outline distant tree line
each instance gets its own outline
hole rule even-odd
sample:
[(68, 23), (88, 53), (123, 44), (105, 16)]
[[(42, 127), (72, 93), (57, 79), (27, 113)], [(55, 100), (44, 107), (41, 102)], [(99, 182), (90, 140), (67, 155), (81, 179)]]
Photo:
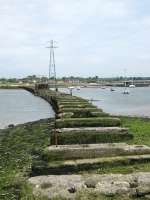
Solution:
[[(71, 81), (77, 82), (90, 83), (100, 83), (102, 81), (110, 81), (108, 82), (117, 81), (123, 81), (128, 80), (126, 81), (133, 80), (150, 80), (150, 77), (126, 77), (126, 78), (122, 76), (118, 77), (107, 77), (103, 78), (98, 76), (88, 77), (79, 77), (71, 76), (67, 77), (66, 76), (57, 78), (58, 81), (68, 82)], [(24, 83), (45, 82), (49, 80), (47, 77), (43, 76), (42, 76), (31, 75), (24, 78), (0, 78), (0, 82), (3, 83), (8, 83), (6, 82), (12, 83), (16, 83), (20, 82)], [(51, 80), (55, 79), (53, 78), (55, 77), (51, 77)]]

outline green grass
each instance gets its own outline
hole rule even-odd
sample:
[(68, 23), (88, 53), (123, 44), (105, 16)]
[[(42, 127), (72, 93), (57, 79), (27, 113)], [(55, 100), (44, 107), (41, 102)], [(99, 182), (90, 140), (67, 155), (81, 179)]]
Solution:
[[(150, 146), (150, 119), (146, 118), (130, 117), (120, 117), (122, 124), (123, 127), (127, 127), (132, 134), (133, 132), (134, 138), (127, 143), (130, 144), (146, 145)], [(89, 173), (98, 173), (102, 174), (107, 173), (121, 173), (125, 174), (130, 173), (143, 171), (146, 172), (150, 172), (150, 163), (144, 163), (146, 164), (141, 164), (129, 166), (130, 165), (122, 166), (118, 166), (107, 168), (101, 168), (97, 170), (92, 171)]]
[(134, 138), (135, 139), (131, 140), (130, 144), (137, 144), (141, 145), (144, 144), (150, 146), (150, 119), (144, 118), (128, 117), (121, 117), (122, 125), (124, 127), (128, 127), (133, 134), (134, 134)]
[[(134, 165), (122, 166), (117, 166), (109, 168), (99, 168), (96, 172), (96, 173), (101, 174), (108, 173), (112, 173), (116, 174), (118, 173), (125, 174), (139, 172), (143, 171), (146, 172), (150, 172), (150, 163), (145, 163), (147, 164), (138, 164)], [(91, 172), (93, 173), (92, 170)]]

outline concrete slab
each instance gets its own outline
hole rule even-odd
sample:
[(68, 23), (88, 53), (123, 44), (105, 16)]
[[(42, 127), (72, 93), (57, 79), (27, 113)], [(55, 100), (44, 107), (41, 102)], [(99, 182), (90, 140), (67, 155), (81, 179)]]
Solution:
[(47, 148), (46, 149), (46, 153), (49, 158), (53, 158), (52, 157), (56, 158), (65, 160), (70, 159), (82, 159), (89, 158), (108, 157), (118, 156), (127, 155), (135, 155), (150, 154), (150, 147), (143, 145), (129, 145), (125, 143), (107, 143), (105, 144), (95, 144), (75, 145), (60, 145), (56, 147), (57, 146), (50, 146)]

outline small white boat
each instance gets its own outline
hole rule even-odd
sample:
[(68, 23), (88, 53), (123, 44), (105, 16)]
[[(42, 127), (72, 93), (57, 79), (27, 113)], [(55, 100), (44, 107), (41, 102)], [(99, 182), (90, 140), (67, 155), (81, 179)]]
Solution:
[(129, 86), (129, 88), (135, 88), (136, 87), (134, 83), (134, 79), (132, 79), (132, 82)]
[(129, 88), (133, 88), (137, 87), (133, 84), (129, 85)]
[(69, 87), (67, 88), (72, 90), (73, 89), (75, 89), (75, 87), (71, 86)]
[(76, 89), (79, 90), (82, 88), (79, 86), (77, 86)]

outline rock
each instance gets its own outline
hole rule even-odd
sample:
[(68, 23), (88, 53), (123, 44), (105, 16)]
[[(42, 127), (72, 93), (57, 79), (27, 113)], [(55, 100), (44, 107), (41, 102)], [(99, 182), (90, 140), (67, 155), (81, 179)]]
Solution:
[(95, 179), (90, 178), (86, 180), (85, 183), (86, 187), (89, 188), (95, 188), (97, 183), (97, 180)]
[(16, 126), (14, 124), (10, 124), (9, 123), (8, 128), (14, 128)]
[(67, 190), (71, 193), (75, 193), (77, 191), (75, 187), (76, 186), (72, 186)]
[(107, 181), (105, 182), (100, 182), (98, 183), (96, 188), (98, 192), (99, 191), (102, 195), (103, 194), (107, 196), (112, 196), (125, 194), (127, 195), (129, 194), (131, 190), (129, 182), (123, 181), (107, 182)]

